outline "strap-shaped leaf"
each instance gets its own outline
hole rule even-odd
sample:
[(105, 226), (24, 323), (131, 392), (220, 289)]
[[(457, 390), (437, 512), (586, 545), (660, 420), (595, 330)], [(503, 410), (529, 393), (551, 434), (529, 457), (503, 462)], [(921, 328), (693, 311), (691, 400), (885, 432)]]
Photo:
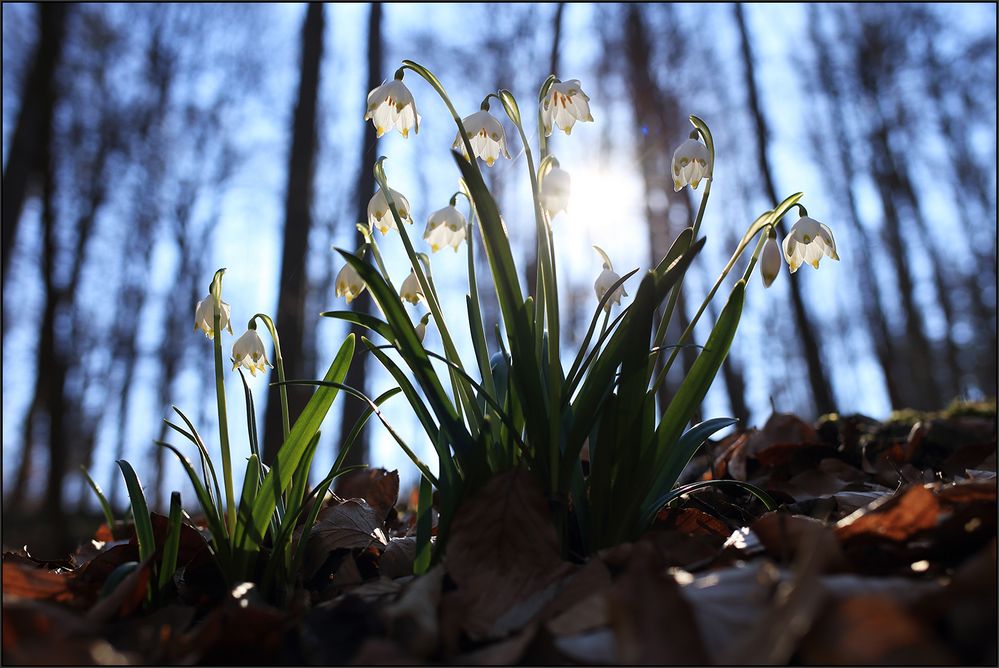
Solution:
[(665, 412), (656, 433), (656, 446), (647, 469), (655, 473), (646, 502), (651, 503), (670, 480), (675, 481), (693, 453), (674, 447), (694, 413), (702, 402), (720, 367), (726, 358), (740, 320), (745, 294), (745, 282), (740, 280), (736, 284), (707, 341)]
[(167, 448), (173, 452), (181, 463), (193, 485), (200, 505), (205, 516), (212, 539), (210, 546), (219, 564), (221, 571), (228, 576), (229, 572), (230, 556), (228, 537), (221, 518), (220, 509), (214, 506), (212, 499), (187, 457), (182, 454), (174, 445), (161, 441), (155, 441), (155, 445)]
[(421, 477), (418, 500), (417, 519), (417, 537), (416, 556), (414, 560), (414, 575), (421, 575), (426, 573), (430, 566), (431, 558), (432, 504), (432, 494), (433, 490), (431, 482), (425, 477)]
[(109, 531), (113, 531), (114, 521), (113, 512), (111, 507), (101, 488), (97, 484), (90, 475), (85, 466), (80, 465), (80, 468), (86, 480), (96, 496), (103, 512)]
[(646, 525), (651, 524), (658, 510), (680, 496), (702, 489), (715, 486), (725, 487), (726, 486), (737, 487), (749, 492), (758, 498), (764, 505), (767, 511), (777, 510), (778, 504), (766, 491), (751, 483), (737, 480), (720, 479), (718, 480), (698, 481), (672, 490), (659, 498), (650, 505), (650, 509), (643, 518)]
[(133, 520), (135, 527), (140, 558), (142, 562), (156, 552), (155, 539), (149, 512), (145, 497), (138, 479), (132, 467), (125, 459), (117, 461), (124, 479), (131, 504)]
[[(680, 453), (690, 453), (685, 456), (681, 454), (678, 460), (684, 460), (684, 466), (705, 441), (718, 431), (739, 422), (734, 418), (714, 418), (702, 422), (692, 427), (685, 432), (673, 447)], [(658, 499), (667, 497), (672, 490), (681, 471), (677, 473), (677, 478), (669, 479), (668, 475), (664, 480), (663, 488), (650, 490), (648, 496)], [(643, 507), (642, 518), (643, 525), (649, 523), (664, 502), (656, 501), (651, 506)]]
[[(253, 551), (258, 550), (260, 545), (253, 540), (255, 536), (263, 536), (279, 497), (290, 486), (293, 475), (338, 393), (338, 389), (334, 387), (319, 387), (306, 406), (292, 428), (288, 438), (278, 451), (276, 459), (259, 490), (253, 505), (252, 526), (246, 544), (247, 549)], [(354, 334), (348, 335), (324, 377), (325, 381), (341, 383), (346, 375), (354, 350)]]
[(179, 549), (182, 520), (182, 507), (180, 493), (175, 491), (171, 495), (171, 500), (168, 521), (168, 530), (164, 545), (158, 580), (158, 590), (162, 591), (172, 579), (176, 568)]
[(532, 327), (519, 281), (519, 275), (513, 258), (509, 239), (504, 229), (495, 200), (489, 192), (477, 167), (468, 162), (458, 152), (452, 152), (455, 161), (462, 173), (477, 212), (483, 241), (512, 354), (515, 383), (525, 415), (529, 441), (536, 444), (548, 443), (548, 421), (544, 410), (547, 403), (544, 394), (539, 362), (531, 335)]
[[(627, 347), (637, 336), (632, 328), (641, 326), (651, 317), (649, 310), (656, 307), (672, 284), (682, 276), (693, 259), (706, 242), (703, 237), (692, 245), (672, 266), (663, 276), (654, 278), (655, 290), (651, 300), (644, 302), (645, 313), (639, 313), (633, 305), (617, 330), (593, 364), (573, 404), (573, 412), (576, 417), (567, 441), (563, 458), (561, 480), (568, 481), (571, 474), (571, 468), (578, 456), (584, 440), (589, 433), (598, 415), (598, 407), (614, 385), (615, 374), (623, 359)], [(643, 354), (648, 350), (645, 346)]]
[(390, 342), (395, 342), (395, 337), (390, 324), (372, 315), (365, 313), (360, 313), (353, 311), (327, 311), (320, 314), (321, 316), (333, 318), (349, 322), (365, 328), (378, 334)]
[(375, 269), (349, 252), (337, 249), (344, 258), (358, 273), (365, 282), (373, 297), (382, 310), (391, 326), (395, 342), (405, 362), (412, 372), (443, 429), (447, 432), (453, 446), (460, 456), (471, 456), (473, 441), (458, 412), (445, 391), (419, 338), (398, 294)]

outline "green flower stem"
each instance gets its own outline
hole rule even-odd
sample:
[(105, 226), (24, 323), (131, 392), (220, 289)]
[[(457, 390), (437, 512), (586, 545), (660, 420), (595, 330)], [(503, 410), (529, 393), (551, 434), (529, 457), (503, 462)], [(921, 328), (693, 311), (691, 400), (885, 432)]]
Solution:
[(551, 87), (557, 80), (554, 74), (550, 74), (539, 91), (537, 123), (539, 139), (539, 153), (542, 164), (549, 155), (548, 141), (543, 122), (541, 111), (541, 106)]
[(408, 69), (414, 72), (430, 84), (442, 99), (452, 116), (457, 126), (464, 145), (468, 161), (478, 170), (471, 144), (461, 118), (458, 114), (444, 88), (440, 81), (428, 70), (414, 61), (408, 60), (404, 60), (400, 71)]
[(735, 263), (755, 236), (763, 229), (775, 225), (785, 214), (804, 194), (799, 192), (788, 197), (774, 209), (766, 212), (757, 218), (750, 226), (738, 245), (735, 251), (695, 315), (676, 343), (669, 358), (663, 368), (657, 376), (652, 388), (652, 392), (656, 392), (664, 380), (683, 344), (689, 339), (697, 322), (723, 281), (731, 270)]
[(731, 270), (737, 260), (745, 249), (751, 239), (744, 237), (700, 306), (697, 312), (677, 341), (666, 363), (657, 376), (652, 388), (653, 392), (657, 391), (664, 380), (682, 346), (690, 337), (696, 324), (720, 286)]
[(376, 241), (375, 236), (373, 231), (369, 231), (365, 236), (368, 247), (371, 249), (372, 255), (387, 284), (394, 289), (395, 289), (383, 259)]
[[(540, 313), (542, 299), (548, 327), (549, 405), (554, 408), (559, 405), (561, 379), (560, 342), (557, 283), (550, 222), (540, 204), (540, 194), (539, 175), (535, 168), (532, 152), (515, 98), (508, 90), (500, 90), (496, 96), (501, 102), (507, 115), (517, 128), (523, 145), (531, 183), (539, 246), (539, 259), (538, 308)], [(560, 433), (558, 411), (552, 409), (549, 413), (549, 470), (552, 490), (558, 489), (559, 459), (560, 454), (559, 439)], [(544, 326), (538, 316), (536, 320), (537, 331), (538, 359), (542, 359), (540, 345), (543, 339)]]
[[(384, 193), (412, 267), (423, 292), (427, 303), (440, 332), (446, 355), (463, 371), (465, 371), (444, 319), (443, 313), (435, 292), (427, 277), (399, 214), (387, 182), (382, 164), (385, 158), (381, 156), (374, 167), (376, 180)], [(461, 407), (462, 403), (469, 409), (466, 413), (474, 432), (478, 432), (481, 420), (473, 413), (477, 406), (471, 391), (458, 374), (450, 371), (456, 401)]]
[[(671, 292), (667, 306), (662, 318), (653, 343), (653, 348), (660, 348), (664, 341), (667, 329), (677, 302), (685, 275), (681, 275)], [(713, 179), (709, 175), (706, 179), (706, 184), (695, 219), (690, 243), (697, 240), (697, 236), (703, 217), (710, 192)], [(653, 356), (651, 368), (655, 369), (659, 356), (658, 350)]]
[(542, 313), (546, 316), (549, 335), (549, 361), (553, 370), (559, 362), (559, 332), (557, 284), (551, 242), (550, 226), (546, 220), (540, 204), (540, 189), (538, 175), (534, 165), (533, 156), (515, 99), (509, 91), (502, 90), (494, 96), (502, 103), (505, 111), (518, 130), (524, 148), (531, 184), (539, 247), (539, 279), (536, 298), (537, 350), (538, 358), (541, 358), (541, 345), (544, 329), (541, 317)]
[[(261, 313), (257, 313), (250, 319), (249, 328), (254, 330), (256, 327), (254, 322), (257, 318), (263, 322), (271, 337), (274, 345), (275, 357), (275, 367), (279, 382), (283, 384), (286, 379), (282, 353), (278, 333), (274, 324), (271, 318), (265, 314)], [(282, 384), (279, 388), (282, 414), (283, 440), (286, 441), (290, 433), (290, 420), (286, 386)]]
[(757, 242), (757, 244), (745, 271), (742, 280), (748, 284), (751, 278), (755, 266), (768, 238), (767, 234), (761, 234)]
[(464, 196), (469, 205), (469, 214), (466, 230), (467, 264), (470, 306), (474, 322), (470, 322), (470, 329), (473, 339), (477, 362), (484, 385), (488, 393), (495, 398), (497, 394), (490, 366), (481, 314), (480, 300), (478, 293), (474, 259), (473, 236), (477, 214), (474, 204), (467, 190), (467, 186), (462, 179), (461, 184), (462, 190), (451, 199), (454, 203), (458, 194)]
[(228, 532), (232, 536), (236, 523), (236, 508), (234, 496), (231, 457), (228, 433), (221, 336), (221, 299), (222, 277), (226, 270), (222, 268), (217, 271), (211, 284), (210, 293), (213, 300), (213, 337), (218, 417), (224, 481), (227, 507), (226, 524)]

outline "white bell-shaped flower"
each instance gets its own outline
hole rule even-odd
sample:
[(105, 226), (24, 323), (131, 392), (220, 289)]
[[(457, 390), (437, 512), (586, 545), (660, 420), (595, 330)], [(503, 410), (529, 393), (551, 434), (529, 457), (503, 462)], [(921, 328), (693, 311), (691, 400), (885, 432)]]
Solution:
[(693, 138), (689, 138), (678, 146), (673, 155), (672, 162), (672, 172), (675, 191), (679, 191), (688, 184), (693, 188), (697, 188), (701, 179), (710, 176), (712, 167), (707, 147), (701, 142)]
[(467, 223), (465, 217), (456, 207), (450, 205), (432, 213), (428, 218), (423, 237), (430, 245), (432, 252), (436, 252), (449, 244), (456, 253), (460, 245), (465, 239)]
[(764, 284), (764, 288), (769, 288), (779, 273), (782, 264), (780, 248), (776, 240), (775, 236), (771, 236), (765, 244), (761, 255), (760, 264), (760, 271)]
[(255, 330), (249, 329), (235, 341), (232, 351), (233, 371), (241, 366), (246, 367), (255, 376), (257, 370), (264, 372), (266, 368), (271, 366), (266, 357), (266, 352), (263, 342)]
[(588, 105), (589, 97), (581, 90), (579, 80), (573, 79), (565, 82), (556, 82), (552, 84), (546, 96), (541, 103), (540, 113), (546, 136), (551, 136), (553, 129), (553, 124), (569, 135), (576, 121), (593, 122)]
[(839, 260), (831, 230), (823, 224), (803, 214), (792, 227), (790, 232), (783, 241), (783, 251), (791, 273), (794, 273), (803, 262), (808, 263), (818, 270), (820, 258), (825, 255), (834, 260)]
[[(462, 122), (467, 134), (475, 156), (484, 160), (488, 166), (492, 166), (497, 158), (502, 154), (509, 160), (510, 156), (505, 145), (505, 133), (500, 121), (486, 110), (480, 110), (465, 118)], [(459, 131), (453, 144), (453, 148), (461, 151), (464, 156), (468, 158), (460, 132)]]
[[(369, 225), (381, 231), (384, 236), (391, 230), (397, 229), (396, 223), (387, 202), (384, 192), (380, 187), (369, 201), (367, 212)], [(390, 188), (390, 192), (399, 214), (400, 220), (412, 224), (410, 216), (410, 205), (406, 197), (400, 193)]]
[(543, 177), (541, 185), (540, 200), (542, 206), (552, 218), (560, 211), (566, 211), (569, 202), (571, 178), (568, 172), (556, 166)]
[(431, 314), (427, 312), (421, 319), (416, 326), (415, 329), (418, 340), (422, 343), (425, 337), (427, 327)]
[[(594, 248), (603, 260), (603, 269), (597, 278), (594, 284), (594, 288), (598, 302), (604, 295), (622, 278), (614, 270), (608, 256), (600, 247), (594, 246)], [(622, 284), (615, 289), (604, 305), (604, 310), (609, 312), (613, 303), (620, 305), (621, 298), (628, 295)]]
[(335, 280), (335, 292), (337, 297), (344, 297), (348, 304), (354, 299), (358, 297), (365, 288), (366, 284), (358, 273), (351, 265), (347, 264), (339, 272)]
[(414, 305), (418, 303), (420, 299), (424, 297), (423, 290), (415, 273), (412, 269), (410, 273), (403, 283), (400, 289), (400, 297)]
[[(214, 311), (213, 306), (214, 300), (210, 293), (207, 297), (197, 303), (195, 317), (195, 330), (201, 329), (209, 340), (214, 338)], [(229, 333), (233, 334), (230, 322), (230, 305), (222, 300), (221, 304), (220, 323), (220, 329), (228, 329)]]
[(392, 80), (377, 87), (368, 94), (366, 112), (363, 120), (372, 120), (378, 137), (396, 127), (405, 139), (411, 128), (418, 134), (420, 117), (417, 112), (413, 95), (401, 80)]

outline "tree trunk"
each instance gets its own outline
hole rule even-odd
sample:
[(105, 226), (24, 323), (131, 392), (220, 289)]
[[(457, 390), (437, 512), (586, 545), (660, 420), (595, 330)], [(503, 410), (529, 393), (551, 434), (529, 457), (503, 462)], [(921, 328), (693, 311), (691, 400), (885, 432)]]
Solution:
[(62, 49), (68, 5), (60, 3), (41, 3), (36, 6), (39, 28), (39, 39), (35, 57), (20, 100), (20, 107), (2, 179), (2, 248), (3, 282), (6, 286), (7, 270), (27, 192), (33, 180), (37, 181), (44, 166), (40, 162), (50, 130), (55, 100), (56, 71)]
[[(363, 221), (367, 219), (367, 205), (375, 190), (373, 167), (377, 157), (377, 136), (373, 123), (366, 123), (361, 146), (358, 176), (355, 188), (355, 201), (354, 214), (351, 223)], [(371, 3), (369, 14), (367, 52), (368, 58), (368, 72), (366, 94), (382, 83), (383, 51), (381, 34), (382, 8), (381, 3)], [(345, 380), (346, 384), (364, 393), (366, 388), (368, 355), (360, 344), (360, 336), (369, 334), (364, 328), (354, 325), (349, 329), (357, 338), (360, 352), (356, 353)], [(359, 400), (349, 397), (344, 399), (339, 438), (336, 445), (338, 454), (351, 430), (366, 408)], [(367, 462), (369, 458), (369, 441), (366, 429), (361, 431), (344, 461), (345, 465), (355, 465)], [(368, 313), (370, 306), (370, 293), (366, 289), (350, 306), (353, 311), (360, 313)], [(358, 245), (363, 242), (363, 237), (358, 232), (355, 236)]]
[[(839, 169), (832, 184), (835, 190), (844, 194), (849, 214), (846, 218), (858, 236), (859, 242), (856, 246), (859, 256), (855, 266), (864, 317), (870, 330), (875, 356), (883, 376), (890, 403), (893, 408), (901, 408), (910, 402), (902, 387), (914, 388), (913, 380), (900, 385), (897, 380), (902, 370), (898, 365), (898, 354), (886, 319), (882, 293), (874, 272), (875, 263), (871, 250), (870, 236), (862, 223), (858, 205), (850, 181), (852, 159), (849, 148), (851, 144), (842, 110), (843, 100), (839, 85), (833, 73), (833, 64), (830, 54), (830, 46), (818, 29), (819, 11), (813, 4), (809, 14), (810, 38), (816, 49), (817, 62), (814, 74), (830, 100), (831, 145), (835, 153), (834, 160)], [(821, 141), (827, 136), (825, 130), (816, 130), (816, 141)]]
[[(799, 280), (788, 281), (792, 300), (793, 314), (805, 357), (813, 402), (819, 414), (836, 411), (835, 404), (828, 378), (819, 353), (819, 343), (803, 302)], [(773, 206), (779, 203), (767, 154), (769, 138), (767, 126), (758, 98), (754, 61), (741, 3), (735, 3), (735, 16), (740, 36), (745, 81), (749, 106), (757, 136), (757, 164), (764, 182), (766, 194)], [(786, 236), (787, 229), (782, 220), (777, 226), (780, 237)]]
[[(545, 76), (552, 75), (559, 76), (559, 51), (565, 3), (560, 1), (556, 7), (553, 19), (553, 36), (549, 60), (549, 69)], [(538, 241), (536, 227), (532, 227), (534, 243), (528, 250), (529, 256), (525, 279), (529, 295), (535, 298), (537, 288), (536, 284), (537, 274), (537, 259)], [(552, 135), (548, 138), (549, 152), (552, 142), (556, 135), (554, 130)]]
[[(644, 184), (650, 266), (655, 266), (665, 256), (670, 244), (680, 231), (671, 227), (669, 213), (673, 207), (681, 207), (684, 212), (683, 220), (692, 225), (693, 211), (686, 192), (674, 192), (669, 174), (671, 157), (670, 139), (682, 135), (682, 129), (674, 125), (674, 120), (680, 117), (678, 100), (672, 93), (662, 90), (654, 80), (651, 59), (653, 44), (640, 5), (629, 5), (626, 19), (624, 41), (627, 63), (626, 76), (635, 116), (648, 129), (647, 146), (639, 146), (638, 160)], [(676, 340), (689, 324), (684, 294), (682, 290), (676, 302), (672, 321), (669, 325), (665, 344)], [(680, 384), (674, 374), (662, 384), (659, 394), (659, 403), (664, 408)], [(679, 358), (685, 375), (695, 361), (694, 349), (686, 347), (680, 350)], [(657, 371), (662, 368), (667, 356), (661, 354), (657, 359)], [(664, 207), (652, 207), (655, 201), (667, 203)]]
[[(281, 339), (287, 379), (291, 380), (308, 378), (312, 372), (303, 365), (303, 346), (307, 276), (306, 267), (309, 233), (312, 221), (311, 212), (316, 141), (316, 120), (324, 26), (323, 4), (309, 3), (303, 25), (300, 81), (294, 115), (285, 206), (285, 227), (276, 324)], [(264, 463), (272, 464), (283, 441), (281, 407), (274, 388), (267, 402), (264, 437), (262, 447)], [(290, 386), (288, 390), (289, 413), (293, 422), (301, 412), (310, 396), (306, 388)]]

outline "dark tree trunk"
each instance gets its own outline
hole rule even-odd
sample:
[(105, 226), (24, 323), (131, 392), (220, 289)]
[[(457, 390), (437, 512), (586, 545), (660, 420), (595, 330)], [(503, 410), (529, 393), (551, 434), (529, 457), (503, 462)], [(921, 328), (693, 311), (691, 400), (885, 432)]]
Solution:
[[(377, 157), (377, 139), (374, 123), (366, 123), (361, 148), (357, 182), (355, 188), (355, 201), (354, 214), (351, 223), (367, 220), (367, 205), (375, 190), (373, 167)], [(371, 3), (369, 15), (367, 52), (368, 58), (368, 75), (365, 95), (382, 83), (383, 51), (381, 35), (382, 7), (381, 3)], [(353, 398), (345, 398), (337, 449), (341, 448), (354, 425), (366, 408), (360, 401)], [(357, 352), (345, 379), (346, 384), (365, 393), (368, 355), (364, 352)], [(345, 459), (345, 465), (357, 465), (368, 461), (369, 451), (367, 430), (362, 430)], [(359, 313), (368, 313), (370, 306), (370, 294), (366, 290), (351, 303), (351, 309)], [(365, 350), (360, 344), (360, 337), (369, 333), (364, 329), (355, 325), (349, 330), (357, 336), (358, 350)], [(364, 241), (359, 232), (355, 236), (358, 245)]]
[[(559, 51), (565, 3), (560, 1), (556, 7), (553, 19), (553, 36), (549, 61), (549, 69), (545, 76), (552, 75), (559, 76)], [(533, 233), (534, 244), (530, 247), (525, 279), (529, 296), (536, 297), (537, 261), (537, 231), (535, 226)], [(554, 130), (552, 135), (548, 138), (549, 148), (556, 135)]]
[[(691, 203), (685, 192), (674, 192), (670, 177), (671, 141), (685, 133), (675, 125), (675, 119), (680, 118), (679, 103), (674, 95), (661, 89), (654, 79), (651, 59), (653, 44), (641, 7), (637, 5), (629, 5), (625, 22), (624, 42), (627, 65), (626, 77), (635, 116), (648, 128), (647, 146), (641, 149), (637, 157), (644, 183), (650, 266), (654, 266), (665, 256), (670, 244), (680, 231), (671, 227), (668, 213), (674, 207), (679, 207), (685, 212), (683, 220), (693, 223)], [(686, 314), (686, 300), (682, 290), (678, 297), (667, 333), (665, 344), (677, 340), (690, 322)], [(679, 385), (672, 373), (662, 385), (659, 394), (660, 405), (665, 407)], [(694, 350), (688, 347), (680, 350), (679, 359), (685, 372), (689, 370), (695, 358)], [(657, 372), (663, 365), (668, 355), (659, 355), (657, 361)], [(666, 206), (653, 207), (653, 202), (666, 202)]]
[[(316, 130), (317, 104), (323, 43), (324, 21), (323, 4), (309, 3), (303, 25), (300, 85), (294, 115), (285, 206), (285, 227), (276, 324), (281, 340), (287, 379), (292, 380), (309, 378), (312, 372), (303, 365), (303, 347), (307, 277), (306, 266), (309, 233), (312, 222), (311, 210), (315, 156), (317, 147)], [(281, 407), (274, 389), (267, 403), (263, 446), (263, 460), (269, 465), (274, 462), (278, 450), (283, 441)], [(292, 386), (288, 388), (289, 411), (293, 422), (308, 402), (309, 394), (304, 388)]]
[(39, 28), (39, 39), (35, 57), (22, 94), (19, 111), (2, 179), (2, 273), (5, 286), (11, 251), (14, 246), (21, 214), (28, 190), (33, 180), (38, 181), (44, 168), (40, 163), (50, 131), (55, 100), (56, 71), (62, 49), (68, 5), (60, 3), (41, 3), (36, 6)]
[[(829, 96), (830, 106), (831, 140), (828, 144), (835, 148), (831, 161), (838, 167), (833, 183), (834, 189), (845, 197), (849, 216), (845, 217), (858, 237), (859, 243), (855, 245), (859, 253), (858, 262), (854, 262), (864, 317), (870, 330), (875, 356), (883, 376), (890, 403), (893, 408), (900, 408), (911, 402), (901, 386), (914, 387), (911, 381), (899, 384), (900, 373), (898, 355), (886, 318), (881, 288), (874, 273), (875, 262), (871, 252), (870, 236), (861, 221), (859, 209), (850, 180), (852, 159), (849, 148), (851, 144), (843, 114), (843, 100), (841, 90), (834, 74), (830, 46), (819, 31), (819, 9), (812, 5), (809, 16), (810, 38), (815, 47), (817, 58), (815, 76), (821, 88)], [(816, 130), (816, 142), (827, 136), (825, 130)]]
[[(820, 414), (836, 411), (835, 404), (828, 378), (821, 359), (816, 333), (811, 323), (801, 294), (800, 281), (790, 280), (789, 285), (796, 328), (803, 348), (814, 407)], [(750, 110), (756, 131), (757, 165), (764, 182), (766, 194), (773, 206), (780, 202), (773, 181), (767, 153), (769, 135), (766, 123), (758, 98), (754, 61), (741, 3), (735, 3), (735, 16), (740, 36), (745, 82)], [(782, 220), (777, 226), (780, 237), (787, 235), (787, 227)]]

